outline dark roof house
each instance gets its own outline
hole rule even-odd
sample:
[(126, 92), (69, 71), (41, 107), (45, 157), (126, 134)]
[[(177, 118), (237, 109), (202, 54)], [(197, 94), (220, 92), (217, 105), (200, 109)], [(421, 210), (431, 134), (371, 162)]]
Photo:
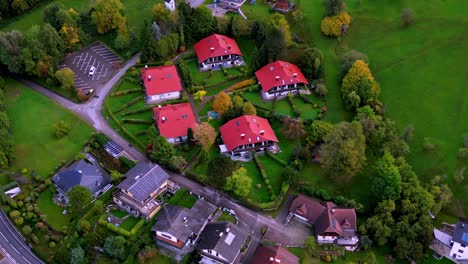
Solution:
[(299, 258), (284, 248), (280, 246), (274, 246), (276, 247), (271, 246), (259, 245), (256, 250), (251, 264), (299, 264)]
[(454, 233), (453, 234), (452, 241), (456, 242), (460, 244), (468, 246), (468, 219), (460, 218), (459, 219), (455, 227)]
[(200, 252), (200, 254), (206, 257), (222, 263), (228, 263), (226, 264), (234, 263), (239, 254), (241, 249), (247, 238), (247, 234), (235, 225), (227, 221), (221, 222), (209, 223), (201, 234), (197, 248)]
[(169, 244), (178, 248), (182, 248), (188, 242), (194, 243), (206, 225), (208, 221), (212, 216), (216, 208), (214, 205), (202, 199), (198, 199), (191, 209), (172, 205), (167, 206), (167, 210), (163, 210), (159, 216), (157, 221), (152, 230), (156, 232), (156, 239)]
[(65, 197), (68, 192), (75, 186), (83, 186), (89, 189), (91, 193), (96, 197), (100, 194), (102, 189), (111, 182), (109, 175), (103, 170), (94, 165), (90, 164), (83, 160), (80, 160), (75, 162), (68, 167), (64, 169), (57, 174), (51, 179), (57, 188), (57, 191)]

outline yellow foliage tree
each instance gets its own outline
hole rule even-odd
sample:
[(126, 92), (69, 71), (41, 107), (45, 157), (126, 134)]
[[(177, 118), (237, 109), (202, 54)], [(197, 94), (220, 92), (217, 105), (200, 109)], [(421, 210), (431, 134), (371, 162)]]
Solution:
[(348, 106), (348, 108), (354, 109), (361, 104), (375, 104), (380, 93), (380, 87), (374, 78), (368, 66), (364, 61), (360, 60), (356, 60), (352, 65), (348, 72), (345, 76), (342, 81), (342, 96), (345, 102)]
[(200, 90), (195, 93), (193, 95), (194, 98), (199, 100), (202, 101), (203, 101), (204, 97), (207, 93), (208, 92), (204, 90)]
[(121, 12), (123, 8), (123, 4), (118, 0), (96, 0), (93, 6), (94, 10), (91, 16), (93, 21), (96, 25), (98, 33), (103, 34), (107, 33), (113, 30), (117, 29), (126, 23), (126, 19)]
[(324, 18), (321, 23), (321, 28), (322, 32), (326, 35), (335, 37), (337, 36), (341, 36), (342, 34), (342, 29), (343, 25), (349, 26), (351, 22), (351, 18), (349, 14), (345, 12), (342, 12), (338, 14), (339, 15)]
[(364, 61), (360, 60), (356, 60), (352, 65), (350, 69), (346, 75), (343, 79), (342, 84), (342, 88), (347, 90), (349, 89), (359, 81), (363, 78), (369, 79), (369, 80), (373, 81), (374, 79), (372, 74), (368, 66)]
[(275, 27), (283, 33), (286, 41), (287, 46), (290, 46), (292, 43), (292, 35), (290, 29), (289, 24), (284, 15), (276, 13), (270, 19), (271, 26)]
[(232, 102), (230, 98), (225, 92), (220, 92), (216, 97), (213, 104), (212, 109), (216, 112), (220, 114), (224, 114), (228, 109), (232, 107)]
[(74, 45), (80, 42), (79, 36), (78, 34), (78, 30), (74, 27), (67, 24), (64, 24), (60, 30), (59, 33), (62, 38), (67, 45), (68, 50), (69, 49), (72, 49)]

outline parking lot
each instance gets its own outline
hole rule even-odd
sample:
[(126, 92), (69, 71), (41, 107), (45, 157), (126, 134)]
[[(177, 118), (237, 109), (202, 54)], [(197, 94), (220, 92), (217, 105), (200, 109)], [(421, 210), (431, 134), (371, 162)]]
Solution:
[[(75, 87), (82, 90), (86, 93), (93, 89), (99, 89), (112, 75), (114, 71), (118, 69), (123, 62), (122, 58), (121, 58), (99, 42), (95, 42), (89, 46), (67, 57), (60, 62), (59, 68), (68, 67), (74, 71), (75, 75)], [(94, 74), (90, 74), (91, 67), (95, 67)]]

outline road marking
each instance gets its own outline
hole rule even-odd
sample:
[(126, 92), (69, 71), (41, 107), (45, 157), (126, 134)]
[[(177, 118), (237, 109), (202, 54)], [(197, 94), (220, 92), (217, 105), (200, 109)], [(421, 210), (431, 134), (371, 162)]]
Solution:
[(5, 240), (9, 243), (9, 241), (4, 235), (1, 231), (0, 233)]
[(23, 259), (30, 264), (32, 263), (30, 262), (29, 262), (23, 255), (22, 257)]
[(20, 255), (21, 255), (19, 251), (10, 243), (10, 246)]

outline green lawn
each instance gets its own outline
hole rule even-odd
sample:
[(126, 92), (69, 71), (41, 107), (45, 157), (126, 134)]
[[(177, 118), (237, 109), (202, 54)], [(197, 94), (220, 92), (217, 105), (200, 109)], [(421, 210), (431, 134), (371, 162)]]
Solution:
[(224, 211), (223, 211), (221, 215), (220, 216), (217, 221), (228, 221), (234, 224), (237, 224), (237, 221), (235, 217)]
[[(144, 263), (144, 264), (172, 264), (176, 262), (175, 261), (169, 257), (166, 256), (159, 253), (154, 258)], [(143, 263), (140, 263), (137, 259), (135, 263), (138, 263), (143, 264)]]
[(168, 204), (175, 205), (187, 208), (192, 208), (196, 201), (197, 201), (197, 197), (189, 194), (187, 189), (182, 188), (178, 190), (174, 196), (168, 201)]
[(119, 227), (128, 231), (129, 231), (138, 223), (140, 219), (137, 218), (133, 216), (130, 216), (124, 220), (120, 225)]
[[(51, 100), (13, 80), (8, 79), (6, 85), (6, 96), (7, 112), (10, 119), (14, 138), (16, 159), (12, 165), (13, 169), (27, 168), (30, 170), (34, 170), (44, 177), (49, 176), (55, 169), (59, 162), (71, 160), (81, 149), (85, 141), (91, 136), (93, 129), (84, 121), (71, 112), (63, 108)], [(57, 139), (54, 134), (54, 124), (63, 119), (71, 128), (69, 135), (61, 139)]]
[(119, 218), (123, 218), (124, 216), (128, 215), (128, 213), (124, 211), (120, 210), (114, 210), (110, 211), (111, 214)]
[[(468, 9), (468, 2), (462, 0), (428, 1), (419, 0), (385, 1), (346, 1), (353, 22), (347, 35), (344, 39), (344, 49), (356, 49), (369, 55), (371, 69), (382, 88), (381, 99), (384, 103), (387, 116), (396, 120), (400, 129), (412, 123), (415, 128), (414, 139), (411, 143), (411, 152), (409, 160), (422, 180), (426, 180), (435, 175), (448, 175), (447, 181), (451, 186), (456, 197), (452, 213), (462, 215), (468, 213), (468, 196), (462, 194), (466, 192), (463, 185), (453, 184), (452, 177), (454, 170), (468, 164), (457, 160), (456, 153), (462, 142), (462, 135), (468, 132), (468, 123), (466, 119), (468, 112), (468, 95), (464, 86), (468, 74), (464, 60), (468, 46), (466, 30), (468, 23), (468, 19), (462, 10)], [(326, 38), (320, 33), (320, 24), (324, 11), (321, 1), (301, 1), (306, 18), (303, 31), (306, 40), (317, 45), (325, 54), (326, 83), (330, 93), (327, 99), (329, 107), (326, 119), (333, 122), (350, 119), (350, 114), (344, 111), (339, 92), (340, 60), (334, 49), (338, 44), (337, 40)], [(399, 25), (401, 10), (408, 7), (414, 10), (415, 24), (406, 29), (401, 29)], [(424, 137), (431, 137), (437, 146), (436, 152), (430, 154), (424, 153), (422, 147)]]
[(42, 214), (47, 215), (47, 221), (54, 229), (58, 230), (62, 230), (64, 226), (68, 226), (70, 219), (69, 215), (63, 215), (62, 213), (64, 209), (53, 202), (53, 198), (55, 194), (55, 189), (54, 191), (48, 190), (44, 190), (40, 195), (38, 199), (37, 203)]

